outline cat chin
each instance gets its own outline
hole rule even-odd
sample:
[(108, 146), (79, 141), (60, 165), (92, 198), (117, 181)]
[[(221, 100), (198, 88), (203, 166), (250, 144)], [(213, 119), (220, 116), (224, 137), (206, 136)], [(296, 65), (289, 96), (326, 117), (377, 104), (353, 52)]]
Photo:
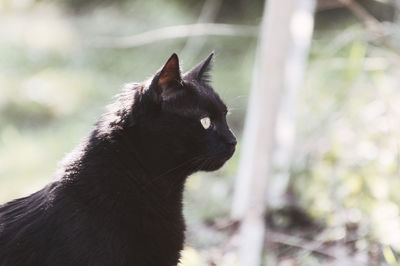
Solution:
[(231, 158), (235, 150), (236, 149), (232, 149), (228, 151), (227, 150), (226, 154), (222, 155), (223, 156), (219, 155), (218, 157), (214, 157), (214, 159), (209, 160), (202, 164), (199, 170), (201, 171), (205, 171), (209, 172), (211, 171), (215, 171), (221, 168), (225, 163), (227, 161)]
[(211, 161), (204, 165), (198, 170), (203, 171), (209, 172), (214, 171), (215, 171), (219, 169), (224, 165), (227, 160), (223, 159), (225, 160), (215, 160)]

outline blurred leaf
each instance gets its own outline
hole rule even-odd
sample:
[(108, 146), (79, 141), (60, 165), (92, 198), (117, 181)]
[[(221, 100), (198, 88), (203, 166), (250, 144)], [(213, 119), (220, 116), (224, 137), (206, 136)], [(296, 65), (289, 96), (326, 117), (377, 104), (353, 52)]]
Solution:
[(390, 246), (384, 246), (383, 249), (383, 254), (387, 263), (389, 263), (391, 265), (398, 265), (396, 258), (393, 253), (392, 248), (391, 250)]
[(181, 253), (181, 262), (177, 265), (182, 266), (203, 266), (204, 264), (201, 260), (199, 255), (196, 250), (190, 247), (185, 247), (185, 248)]
[(353, 80), (362, 70), (363, 64), (366, 54), (366, 49), (365, 44), (361, 43), (362, 42), (355, 41), (352, 45), (350, 51), (348, 59), (347, 70), (347, 77), (349, 80)]

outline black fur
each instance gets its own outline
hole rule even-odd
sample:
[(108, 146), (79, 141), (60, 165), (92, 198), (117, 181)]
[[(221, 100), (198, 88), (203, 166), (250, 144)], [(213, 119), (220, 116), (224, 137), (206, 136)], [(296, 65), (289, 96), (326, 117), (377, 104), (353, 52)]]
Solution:
[[(54, 181), (41, 190), (27, 197), (18, 199), (0, 206), (0, 266), (37, 265), (105, 265), (168, 266), (177, 264), (183, 247), (185, 226), (182, 214), (182, 194), (186, 177), (198, 170), (211, 171), (220, 168), (233, 154), (236, 141), (226, 122), (226, 107), (206, 80), (212, 55), (186, 74), (181, 76), (178, 57), (174, 54), (157, 74), (147, 82), (128, 85), (97, 123), (93, 131), (66, 159), (58, 170)], [(199, 120), (204, 116), (209, 116), (213, 122), (211, 128), (204, 129)]]

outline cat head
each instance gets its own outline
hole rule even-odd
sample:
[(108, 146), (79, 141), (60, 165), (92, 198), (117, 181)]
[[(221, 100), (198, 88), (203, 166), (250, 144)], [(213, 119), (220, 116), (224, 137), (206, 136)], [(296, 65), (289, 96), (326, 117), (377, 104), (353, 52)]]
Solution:
[(235, 153), (236, 139), (226, 121), (227, 107), (210, 85), (209, 73), (211, 69), (213, 53), (185, 74), (181, 73), (178, 56), (174, 53), (156, 74), (146, 82), (140, 85), (136, 85), (136, 92), (135, 99), (131, 112), (132, 116), (130, 126), (131, 137), (134, 138), (136, 147), (139, 147), (142, 156), (157, 163), (163, 163), (167, 166), (183, 165), (194, 171), (200, 170), (211, 171), (219, 168)]

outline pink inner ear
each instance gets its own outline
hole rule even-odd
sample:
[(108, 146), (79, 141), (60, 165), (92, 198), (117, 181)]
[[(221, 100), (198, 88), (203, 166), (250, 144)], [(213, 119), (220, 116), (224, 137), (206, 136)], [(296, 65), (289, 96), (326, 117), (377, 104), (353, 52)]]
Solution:
[(167, 70), (169, 71), (163, 71), (160, 78), (159, 79), (159, 85), (166, 85), (172, 81), (177, 80), (178, 80), (179, 76), (180, 75), (176, 75), (176, 72)]
[(160, 77), (158, 83), (161, 86), (166, 86), (172, 81), (176, 81), (181, 79), (180, 70), (178, 58), (176, 55), (173, 55), (166, 63), (161, 71)]

